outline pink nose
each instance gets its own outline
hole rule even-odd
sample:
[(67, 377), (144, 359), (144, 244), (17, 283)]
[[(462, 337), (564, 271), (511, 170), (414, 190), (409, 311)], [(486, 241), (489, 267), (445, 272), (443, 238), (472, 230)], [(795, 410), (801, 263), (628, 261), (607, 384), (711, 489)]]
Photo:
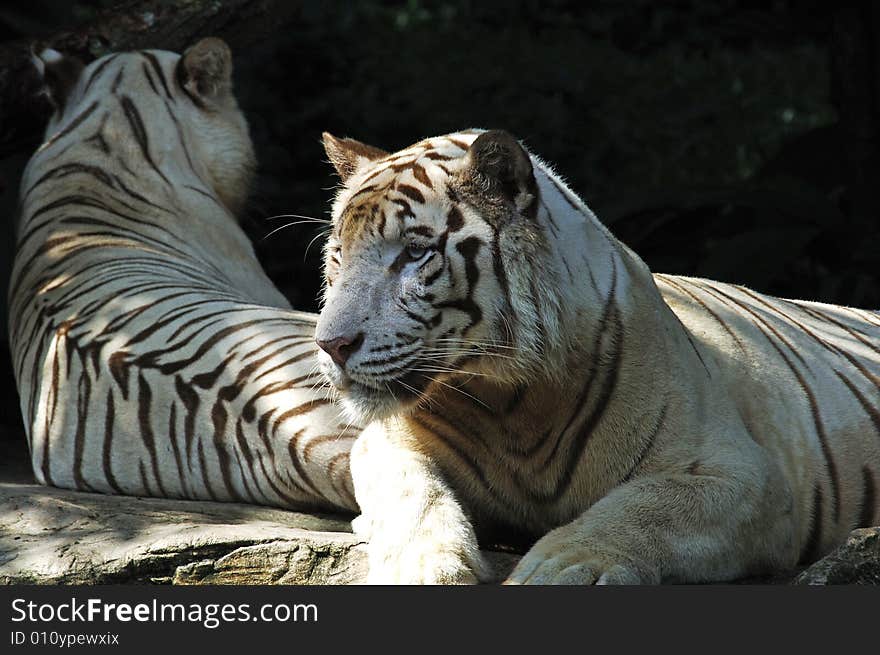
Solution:
[(331, 358), (339, 367), (344, 368), (350, 356), (360, 348), (364, 340), (364, 334), (361, 332), (352, 337), (339, 337), (328, 340), (316, 340), (317, 345), (323, 350), (330, 355)]

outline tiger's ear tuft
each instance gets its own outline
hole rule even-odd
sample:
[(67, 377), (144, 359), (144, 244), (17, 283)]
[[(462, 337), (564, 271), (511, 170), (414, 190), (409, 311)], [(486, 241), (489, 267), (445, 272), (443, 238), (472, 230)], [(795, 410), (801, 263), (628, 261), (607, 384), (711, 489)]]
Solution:
[(232, 74), (233, 68), (231, 50), (221, 38), (209, 37), (199, 41), (185, 50), (177, 66), (177, 74), (178, 82), (196, 104), (205, 105), (215, 104), (230, 96), (232, 91)]
[(36, 50), (33, 46), (31, 52), (31, 60), (42, 82), (42, 91), (58, 113), (62, 113), (70, 94), (77, 82), (85, 65), (79, 59), (62, 55), (61, 53), (51, 48), (42, 49), (37, 55)]
[(465, 173), (477, 178), (482, 188), (489, 192), (502, 195), (512, 202), (520, 212), (525, 212), (534, 206), (537, 195), (537, 186), (530, 157), (517, 140), (508, 132), (501, 130), (490, 130), (482, 134), (471, 144), (466, 155)]
[(380, 149), (349, 138), (338, 138), (325, 131), (321, 136), (325, 150), (330, 162), (334, 167), (340, 178), (344, 182), (362, 166), (370, 162), (386, 157), (389, 153)]

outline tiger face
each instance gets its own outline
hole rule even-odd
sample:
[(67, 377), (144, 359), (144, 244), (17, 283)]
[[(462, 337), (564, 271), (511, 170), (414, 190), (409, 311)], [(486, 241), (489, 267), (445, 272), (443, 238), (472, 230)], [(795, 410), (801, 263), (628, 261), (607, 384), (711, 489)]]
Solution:
[(429, 398), (433, 388), (452, 385), (457, 375), (480, 376), (503, 383), (516, 382), (541, 349), (535, 338), (535, 320), (522, 320), (516, 306), (534, 285), (535, 266), (546, 244), (537, 223), (538, 192), (530, 157), (513, 137), (502, 131), (470, 131), (424, 141), (392, 155), (349, 139), (324, 136), (325, 147), (344, 184), (334, 204), (332, 231), (325, 249), (326, 287), (316, 333), (322, 372), (340, 393), (344, 405), (357, 420), (370, 420), (393, 414)]
[[(177, 166), (188, 168), (207, 183), (233, 214), (240, 209), (246, 198), (255, 166), (255, 157), (247, 123), (232, 92), (232, 58), (228, 46), (219, 38), (205, 38), (191, 46), (181, 55), (166, 51), (150, 50), (109, 54), (87, 65), (48, 48), (32, 59), (44, 83), (44, 92), (55, 110), (47, 126), (45, 149), (63, 140), (68, 133), (88, 122), (96, 122), (98, 128), (87, 142), (109, 157), (120, 146), (133, 148), (167, 179)], [(169, 120), (175, 129), (168, 130)]]

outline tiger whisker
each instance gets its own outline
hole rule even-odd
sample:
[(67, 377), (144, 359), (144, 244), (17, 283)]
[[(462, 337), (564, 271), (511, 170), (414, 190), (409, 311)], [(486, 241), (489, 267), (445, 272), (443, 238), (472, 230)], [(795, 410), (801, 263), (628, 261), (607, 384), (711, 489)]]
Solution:
[(492, 379), (501, 380), (505, 379), (500, 376), (484, 373), (475, 372), (449, 368), (431, 368), (419, 367), (411, 369), (411, 370), (419, 372), (430, 373), (447, 373), (453, 375), (458, 375), (472, 377), (482, 377)]
[(492, 341), (470, 340), (451, 338), (442, 338), (442, 337), (435, 340), (435, 342), (450, 343), (465, 346), (483, 346), (495, 348), (501, 348), (505, 349), (516, 350), (516, 346), (511, 346), (503, 343)]
[(470, 351), (484, 352), (509, 351), (507, 354), (515, 353), (517, 349), (513, 348), (496, 348), (490, 345), (468, 344), (438, 344), (440, 345), (428, 347), (439, 350), (442, 349), (455, 349), (461, 352), (472, 352)]
[(479, 348), (468, 348), (446, 347), (430, 347), (425, 349), (426, 351), (438, 353), (470, 354), (478, 353), (481, 354), (495, 355), (503, 357), (514, 357), (514, 355), (507, 353), (497, 353)]
[(329, 232), (331, 228), (327, 228), (326, 230), (322, 230), (317, 234), (313, 238), (309, 243), (304, 253), (303, 260), (304, 261), (306, 260), (309, 251), (314, 242), (320, 238), (325, 236)]
[(417, 406), (424, 402), (426, 403), (429, 408), (433, 408), (434, 406), (432, 401), (425, 391), (420, 391), (416, 389), (410, 385), (401, 381), (398, 381), (398, 385), (399, 384), (412, 393), (416, 396), (417, 400), (416, 402)]
[(488, 357), (517, 361), (516, 357), (499, 353), (483, 352), (476, 352), (469, 350), (445, 350), (434, 350), (434, 351), (421, 354), (419, 356), (426, 359), (443, 360), (451, 356), (462, 355), (470, 355), (479, 354)]
[(467, 397), (481, 405), (491, 412), (491, 408), (484, 402), (478, 398), (466, 392), (459, 388), (445, 382), (436, 378), (432, 381), (449, 388)]
[(300, 222), (313, 222), (331, 225), (331, 221), (328, 219), (323, 219), (315, 217), (303, 215), (293, 214), (281, 214), (279, 215), (267, 217), (264, 220), (268, 221), (283, 218), (294, 218), (305, 219)]
[(264, 236), (261, 240), (266, 240), (271, 236), (279, 231), (289, 227), (306, 223), (311, 223), (316, 221), (294, 221), (281, 226), (274, 229)]

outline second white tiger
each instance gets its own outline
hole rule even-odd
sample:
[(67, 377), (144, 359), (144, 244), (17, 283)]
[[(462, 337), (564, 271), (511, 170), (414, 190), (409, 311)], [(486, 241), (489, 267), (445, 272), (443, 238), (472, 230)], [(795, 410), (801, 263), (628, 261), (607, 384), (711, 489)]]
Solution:
[(182, 55), (151, 50), (108, 55), (85, 67), (49, 49), (36, 60), (56, 109), (42, 145), (25, 170), (9, 309), (13, 359), (34, 473), (43, 484), (108, 493), (246, 502), (292, 507), (316, 506), (355, 509), (347, 457), (357, 429), (342, 420), (315, 371), (314, 315), (294, 311), (266, 277), (234, 215), (245, 197), (254, 162), (246, 123), (232, 93), (230, 51), (222, 41), (205, 38)]

